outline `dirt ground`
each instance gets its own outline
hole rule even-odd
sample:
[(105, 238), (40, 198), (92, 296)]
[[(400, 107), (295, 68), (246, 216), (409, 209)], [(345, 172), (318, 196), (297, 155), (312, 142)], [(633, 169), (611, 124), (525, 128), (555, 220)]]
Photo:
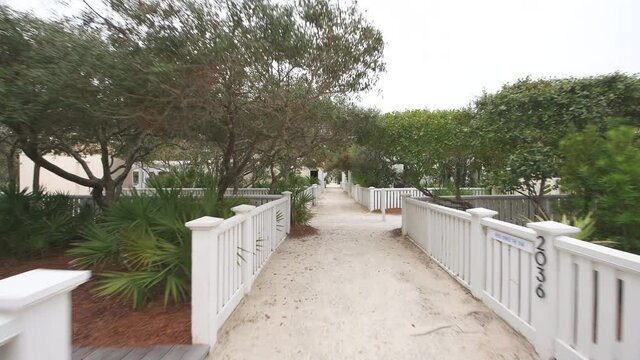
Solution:
[[(139, 312), (131, 310), (130, 304), (113, 298), (98, 297), (93, 294), (92, 289), (94, 282), (90, 281), (73, 291), (72, 295), (73, 339), (73, 344), (77, 346), (146, 346), (162, 344), (191, 344), (190, 317), (190, 304), (173, 305), (165, 308), (161, 300), (152, 303)], [(37, 268), (62, 269), (70, 269), (69, 263), (70, 257), (61, 252), (43, 258), (29, 261), (9, 259), (0, 259), (0, 279)]]
[(371, 214), (356, 204), (338, 189), (328, 189), (322, 197), (311, 225), (319, 230), (318, 235), (298, 239), (290, 238), (281, 245), (254, 285), (253, 290), (222, 327), (212, 359), (538, 359), (530, 344), (480, 302), (476, 300), (409, 241), (393, 231), (401, 226), (401, 216), (389, 215), (383, 223), (380, 214)]

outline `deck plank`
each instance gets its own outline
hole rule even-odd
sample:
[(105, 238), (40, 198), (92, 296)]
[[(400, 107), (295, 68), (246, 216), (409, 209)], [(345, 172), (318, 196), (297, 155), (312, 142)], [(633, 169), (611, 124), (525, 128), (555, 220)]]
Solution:
[(84, 360), (120, 360), (133, 350), (132, 348), (99, 348), (92, 353), (84, 358)]
[(72, 356), (72, 360), (82, 360), (96, 349), (95, 347), (74, 347), (73, 349)]
[(157, 346), (151, 349), (151, 351), (144, 356), (141, 360), (158, 360), (162, 359), (162, 357), (170, 351), (173, 346), (169, 345), (163, 345), (161, 346)]
[(207, 345), (188, 345), (188, 349), (181, 359), (182, 360), (204, 360), (208, 354), (209, 352), (209, 346)]
[(148, 354), (151, 350), (150, 348), (133, 348), (131, 352), (126, 355), (122, 360), (140, 360)]
[(161, 345), (148, 348), (136, 347), (125, 347), (121, 348), (109, 347), (102, 348), (98, 347), (73, 347), (72, 360), (203, 360), (208, 353), (209, 347), (205, 345)]
[(175, 345), (160, 359), (163, 360), (178, 360), (182, 359), (187, 350), (185, 347), (179, 345)]

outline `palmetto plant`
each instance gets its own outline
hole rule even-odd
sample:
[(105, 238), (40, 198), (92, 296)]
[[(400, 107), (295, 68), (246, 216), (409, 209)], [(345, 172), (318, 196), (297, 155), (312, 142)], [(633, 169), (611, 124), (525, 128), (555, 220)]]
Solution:
[(216, 198), (216, 192), (212, 189), (206, 190), (204, 199), (180, 193), (180, 189), (169, 189), (157, 188), (153, 195), (143, 195), (135, 194), (125, 197), (108, 209), (99, 222), (87, 227), (83, 234), (86, 240), (75, 244), (69, 253), (77, 258), (73, 262), (82, 267), (97, 267), (110, 269), (99, 274), (98, 286), (96, 290), (99, 295), (118, 295), (130, 300), (134, 308), (140, 308), (157, 294), (162, 293), (165, 303), (187, 301), (190, 292), (191, 246), (191, 232), (183, 225), (188, 221), (203, 216), (228, 217), (232, 215), (230, 208), (242, 202), (238, 199), (231, 199), (220, 202)]
[(92, 212), (88, 209), (82, 209), (74, 214), (74, 206), (72, 201), (68, 196), (61, 194), (51, 194), (44, 191), (36, 192), (30, 192), (18, 189), (14, 186), (2, 186), (0, 190), (0, 255), (9, 256), (26, 256), (41, 255), (53, 248), (65, 248), (73, 238), (77, 238), (81, 223), (92, 219)]
[(305, 192), (305, 188), (295, 188), (292, 190), (291, 201), (291, 220), (292, 224), (299, 224), (308, 225), (313, 215), (311, 211), (311, 204), (313, 200), (312, 194)]

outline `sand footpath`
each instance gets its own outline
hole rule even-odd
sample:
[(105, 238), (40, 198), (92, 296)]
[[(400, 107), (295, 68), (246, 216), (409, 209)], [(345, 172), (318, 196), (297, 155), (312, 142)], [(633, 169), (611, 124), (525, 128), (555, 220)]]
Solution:
[(390, 231), (401, 226), (400, 215), (391, 215), (383, 222), (380, 214), (370, 214), (349, 198), (338, 187), (323, 192), (311, 224), (320, 230), (320, 235), (297, 239), (287, 239), (276, 252), (255, 283), (253, 289), (220, 330), (219, 339), (211, 359), (503, 359), (538, 359), (530, 344), (480, 302), (476, 300), (408, 240)]

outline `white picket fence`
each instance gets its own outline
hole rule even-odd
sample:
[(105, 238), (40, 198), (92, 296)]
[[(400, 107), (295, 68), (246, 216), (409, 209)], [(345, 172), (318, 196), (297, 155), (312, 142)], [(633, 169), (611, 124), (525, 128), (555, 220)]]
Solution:
[[(225, 192), (225, 196), (236, 196), (259, 195), (265, 195), (269, 194), (269, 188), (241, 188), (237, 189), (237, 193), (233, 188), (228, 188)], [(153, 194), (156, 190), (153, 188), (136, 189), (134, 188), (122, 188), (122, 195), (129, 195), (134, 193), (143, 194)], [(181, 193), (187, 194), (191, 194), (195, 196), (204, 196), (205, 190), (207, 189), (201, 188), (181, 188)]]
[[(354, 200), (366, 208), (370, 211), (397, 208), (402, 208), (402, 196), (418, 197), (423, 196), (422, 192), (415, 188), (386, 188), (362, 187), (357, 184), (345, 183), (343, 188)], [(475, 196), (485, 195), (489, 191), (483, 188), (462, 188), (462, 190)], [(437, 191), (439, 188), (429, 188), (430, 191)]]
[(531, 342), (542, 359), (640, 359), (640, 306), (640, 256), (582, 241), (566, 236), (578, 232), (577, 228), (551, 221), (530, 223), (525, 227), (493, 219), (497, 212), (482, 208), (469, 209), (465, 212), (405, 197), (402, 213), (402, 229), (418, 246), (451, 275)]
[[(255, 206), (260, 206), (269, 202), (279, 199), (282, 195), (268, 194), (250, 194), (248, 190), (244, 195), (236, 195), (227, 193), (223, 196), (226, 198), (241, 198), (246, 201)], [(83, 208), (87, 206), (94, 209), (98, 209), (98, 206), (91, 195), (69, 195), (69, 197), (73, 203), (73, 208), (72, 213), (74, 216), (80, 213)], [(201, 197), (204, 196), (204, 189), (187, 189), (186, 193), (190, 193), (197, 197)], [(136, 190), (138, 194), (152, 195), (154, 192), (150, 191), (142, 191)], [(125, 196), (130, 196), (134, 192), (127, 192), (122, 194)], [(262, 190), (257, 192), (263, 192)]]
[[(217, 332), (246, 294), (250, 292), (253, 283), (273, 253), (286, 237), (290, 230), (291, 200), (291, 192), (284, 192), (280, 198), (257, 207), (250, 205), (241, 205), (232, 209), (236, 215), (228, 219), (204, 217), (191, 221), (186, 224), (192, 231), (192, 343), (197, 344), (207, 344), (213, 348), (217, 340)], [(319, 194), (318, 186), (314, 185), (305, 189), (315, 203)]]
[(304, 191), (305, 195), (311, 197), (313, 202), (309, 205), (316, 205), (317, 201), (317, 199), (322, 190), (322, 188), (316, 184), (313, 184), (305, 189)]
[(232, 209), (236, 215), (228, 219), (204, 217), (185, 223), (192, 231), (192, 343), (214, 345), (217, 340), (217, 331), (243, 298), (250, 290), (253, 282), (260, 273), (269, 258), (286, 237), (290, 229), (291, 192), (286, 192), (281, 198), (257, 207), (250, 205), (241, 205)]

